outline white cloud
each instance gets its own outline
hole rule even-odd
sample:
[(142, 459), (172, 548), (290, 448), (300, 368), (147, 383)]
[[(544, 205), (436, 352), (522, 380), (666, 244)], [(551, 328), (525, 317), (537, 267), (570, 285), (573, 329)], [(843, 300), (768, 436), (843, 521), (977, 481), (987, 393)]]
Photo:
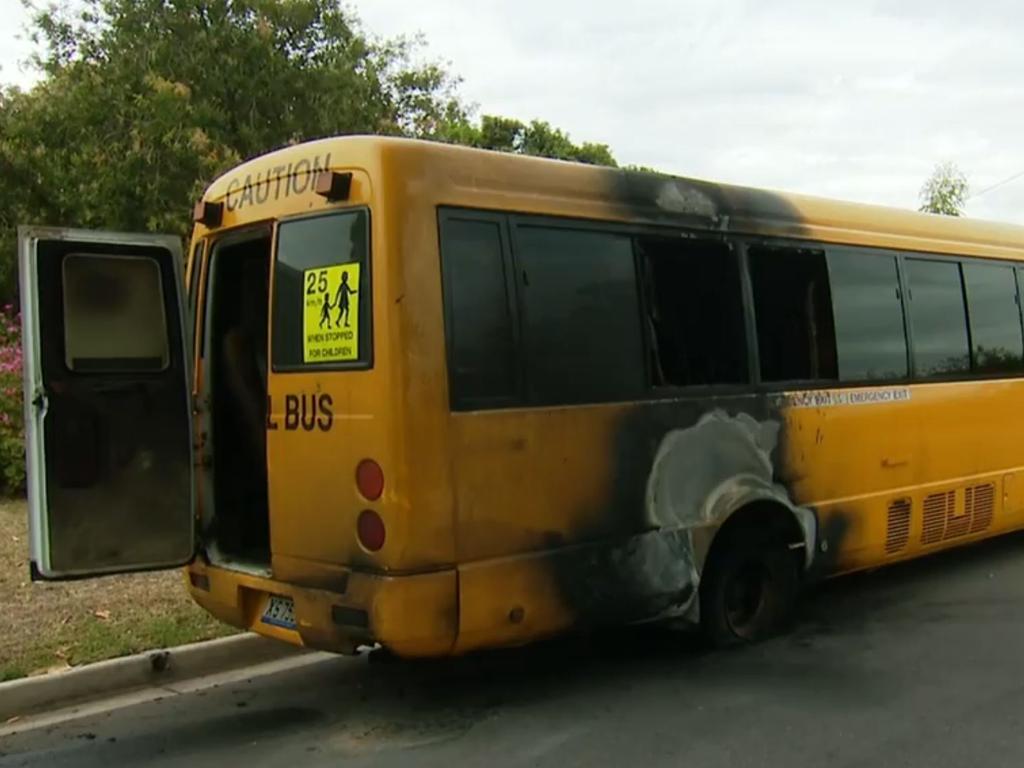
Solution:
[[(445, 0), (420, 5), (401, 0), (375, 0), (359, 8), (368, 27), (384, 35), (423, 30), (434, 55), (449, 59), (465, 80), (464, 93), (485, 111), (527, 118), (538, 116), (570, 131), (576, 139), (608, 142), (621, 161), (651, 165), (676, 173), (884, 204), (915, 207), (919, 188), (937, 161), (957, 161), (978, 190), (1023, 169), (1024, 73), (1024, 9), (1009, 1), (977, 7), (951, 2), (855, 3), (715, 1), (699, 2), (658, 1), (622, 3)], [(969, 214), (1024, 223), (1024, 179), (970, 201)]]
[[(366, 0), (355, 4), (369, 31), (385, 36), (423, 32), (429, 43), (427, 56), (448, 60), (464, 80), (462, 93), (483, 112), (546, 120), (570, 132), (574, 139), (607, 142), (621, 161), (646, 164), (679, 174), (906, 207), (916, 206), (919, 187), (939, 160), (956, 161), (978, 191), (1024, 169), (1024, 7), (1011, 0), (966, 4), (949, 0), (828, 3), (804, 0), (635, 0), (631, 3), (580, 0), (500, 2), (496, 0)], [(1024, 177), (969, 202), (969, 215), (1024, 223)], [(0, 79), (27, 81), (10, 63), (27, 55), (27, 46), (12, 39), (22, 14), (18, 0), (0, 0), (5, 26), (0, 33)]]
[(36, 73), (25, 63), (32, 52), (32, 47), (23, 28), (29, 17), (20, 0), (0, 0), (0, 17), (3, 21), (0, 27), (0, 83), (28, 87), (36, 80)]

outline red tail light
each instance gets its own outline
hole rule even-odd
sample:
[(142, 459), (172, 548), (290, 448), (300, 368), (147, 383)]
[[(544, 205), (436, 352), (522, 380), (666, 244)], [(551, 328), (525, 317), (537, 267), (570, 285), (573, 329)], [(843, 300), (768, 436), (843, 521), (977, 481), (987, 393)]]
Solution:
[(368, 500), (375, 501), (381, 497), (384, 486), (384, 476), (381, 467), (373, 459), (363, 459), (356, 468), (356, 480), (357, 488), (362, 496)]
[(360, 544), (367, 550), (375, 552), (379, 550), (385, 545), (386, 533), (384, 523), (380, 516), (373, 510), (363, 510), (357, 520), (357, 533)]

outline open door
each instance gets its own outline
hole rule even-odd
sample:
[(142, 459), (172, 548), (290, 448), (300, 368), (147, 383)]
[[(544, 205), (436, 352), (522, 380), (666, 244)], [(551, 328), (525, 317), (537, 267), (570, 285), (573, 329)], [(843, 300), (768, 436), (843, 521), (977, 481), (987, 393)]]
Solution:
[(31, 563), (33, 579), (52, 580), (180, 566), (192, 559), (194, 549), (191, 414), (181, 280), (181, 246), (177, 237), (26, 227), (18, 230), (22, 305)]

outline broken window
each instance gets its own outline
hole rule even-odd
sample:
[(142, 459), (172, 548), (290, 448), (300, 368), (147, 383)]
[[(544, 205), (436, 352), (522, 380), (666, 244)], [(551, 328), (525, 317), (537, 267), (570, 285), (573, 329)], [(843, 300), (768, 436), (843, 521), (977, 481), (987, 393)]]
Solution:
[(652, 378), (655, 386), (689, 386), (745, 383), (748, 379), (743, 303), (739, 268), (735, 252), (726, 243), (706, 240), (642, 237), (637, 242), (644, 277), (649, 331)]
[(837, 360), (830, 291), (824, 251), (786, 247), (752, 246), (748, 251), (755, 312), (761, 377), (766, 382), (809, 380), (832, 380), (837, 378)]

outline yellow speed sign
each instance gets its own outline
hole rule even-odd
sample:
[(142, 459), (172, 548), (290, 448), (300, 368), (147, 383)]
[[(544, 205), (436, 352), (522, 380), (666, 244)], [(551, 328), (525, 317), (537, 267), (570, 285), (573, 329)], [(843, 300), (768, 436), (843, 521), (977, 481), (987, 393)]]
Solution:
[(304, 295), (303, 334), (303, 362), (308, 363), (319, 363), (358, 360), (359, 285), (360, 263), (327, 266), (305, 270), (303, 274)]

